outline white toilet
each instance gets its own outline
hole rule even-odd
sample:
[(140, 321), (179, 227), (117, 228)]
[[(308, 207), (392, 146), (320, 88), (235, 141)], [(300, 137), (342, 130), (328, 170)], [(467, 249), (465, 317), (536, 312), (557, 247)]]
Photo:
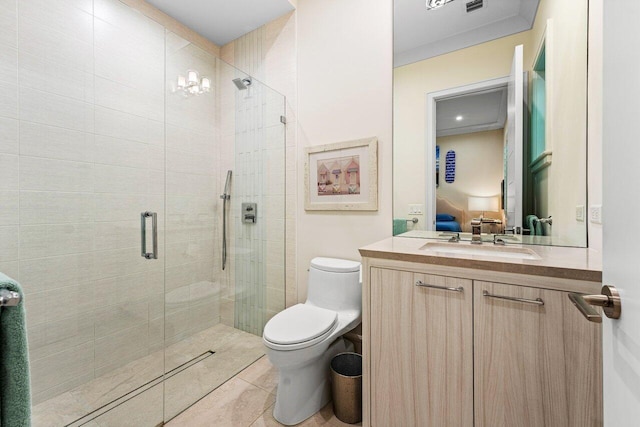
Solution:
[(264, 327), (263, 341), (267, 348), (266, 353), (270, 361), (279, 370), (279, 380), (276, 401), (273, 414), (275, 419), (286, 426), (300, 423), (321, 409), (330, 400), (329, 367), (330, 361), (336, 354), (347, 351), (353, 351), (353, 344), (343, 339), (342, 335), (357, 326), (361, 319), (361, 275), (359, 262), (328, 258), (313, 258), (309, 272), (308, 295), (306, 303), (293, 306), (275, 315)]

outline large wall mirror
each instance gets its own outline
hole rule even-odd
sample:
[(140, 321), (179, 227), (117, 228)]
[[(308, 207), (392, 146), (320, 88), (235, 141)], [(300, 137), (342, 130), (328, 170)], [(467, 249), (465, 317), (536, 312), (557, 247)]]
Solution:
[(425, 0), (394, 0), (394, 209), (393, 234), (408, 237), (447, 238), (458, 232), (461, 239), (471, 238), (471, 224), (481, 224), (483, 240), (493, 241), (495, 235), (500, 234), (506, 242), (570, 246), (587, 246), (587, 78), (588, 0)]

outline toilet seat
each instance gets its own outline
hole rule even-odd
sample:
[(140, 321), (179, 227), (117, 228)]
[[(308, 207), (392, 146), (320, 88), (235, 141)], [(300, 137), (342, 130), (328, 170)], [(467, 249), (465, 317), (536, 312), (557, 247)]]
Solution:
[(335, 311), (330, 310), (306, 304), (297, 304), (275, 315), (265, 326), (263, 336), (265, 344), (274, 349), (289, 350), (304, 348), (321, 341), (329, 335), (335, 328), (338, 316)]

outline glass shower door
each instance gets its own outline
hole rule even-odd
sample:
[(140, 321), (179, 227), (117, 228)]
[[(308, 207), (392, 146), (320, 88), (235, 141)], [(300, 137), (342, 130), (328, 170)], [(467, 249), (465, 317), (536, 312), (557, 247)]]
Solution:
[[(162, 421), (162, 394), (164, 326), (164, 49), (164, 28), (116, 0), (81, 2), (43, 2), (21, 0), (0, 5), (2, 68), (0, 79), (12, 89), (3, 87), (0, 104), (7, 106), (6, 93), (15, 93), (15, 110), (0, 108), (0, 127), (10, 124), (15, 131), (15, 150), (2, 166), (15, 171), (15, 178), (0, 185), (10, 185), (16, 204), (3, 204), (3, 209), (15, 210), (10, 217), (16, 245), (15, 253), (2, 252), (0, 264), (3, 271), (21, 281), (26, 293), (33, 401), (33, 426), (79, 425), (93, 419), (100, 426), (156, 425)], [(157, 231), (159, 259), (141, 257), (141, 212), (155, 212), (159, 221)], [(152, 223), (148, 217), (148, 253), (153, 246)], [(5, 65), (15, 69), (5, 75)], [(14, 81), (9, 84), (5, 79), (12, 74)], [(15, 60), (5, 62), (5, 53)]]

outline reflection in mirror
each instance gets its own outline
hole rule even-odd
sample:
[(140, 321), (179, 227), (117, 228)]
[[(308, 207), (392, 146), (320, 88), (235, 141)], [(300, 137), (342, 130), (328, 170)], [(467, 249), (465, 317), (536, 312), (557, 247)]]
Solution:
[(394, 236), (449, 238), (459, 232), (461, 239), (470, 239), (472, 221), (481, 224), (483, 240), (492, 241), (495, 234), (507, 234), (506, 242), (575, 246), (587, 246), (585, 214), (586, 199), (587, 63), (587, 0), (489, 0), (477, 1), (451, 0), (438, 7), (427, 8), (422, 0), (395, 0), (394, 49)]

